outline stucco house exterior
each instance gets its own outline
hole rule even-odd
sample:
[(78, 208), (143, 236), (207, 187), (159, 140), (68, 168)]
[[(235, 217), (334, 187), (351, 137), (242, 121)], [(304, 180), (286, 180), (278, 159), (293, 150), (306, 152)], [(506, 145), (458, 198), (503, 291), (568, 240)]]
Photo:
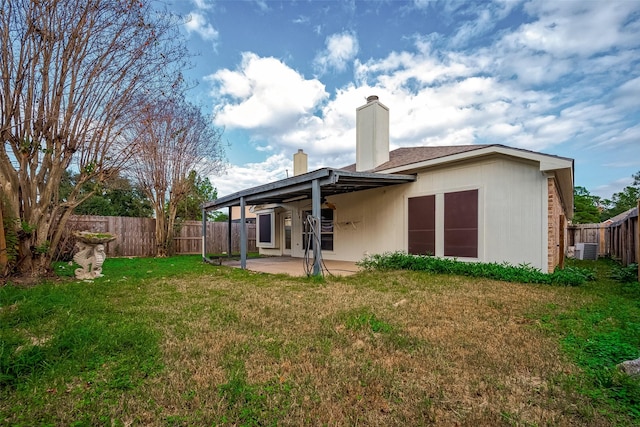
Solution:
[(389, 152), (389, 109), (373, 95), (357, 110), (356, 131), (357, 137), (356, 164), (340, 168), (325, 168), (306, 172), (306, 155), (300, 150), (294, 157), (294, 177), (241, 191), (203, 205), (205, 210), (251, 205), (257, 217), (257, 246), (264, 255), (302, 257), (312, 248), (316, 257), (334, 260), (357, 261), (370, 254), (399, 251), (417, 254), (428, 254), (468, 261), (526, 264), (549, 273), (563, 262), (566, 224), (572, 218), (574, 165), (571, 159), (500, 145), (480, 145), (400, 148)]

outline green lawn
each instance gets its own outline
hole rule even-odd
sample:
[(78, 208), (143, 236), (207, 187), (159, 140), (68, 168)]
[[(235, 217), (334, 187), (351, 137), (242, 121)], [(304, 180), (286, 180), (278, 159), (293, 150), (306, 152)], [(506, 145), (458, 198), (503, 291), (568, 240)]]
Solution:
[[(409, 271), (363, 272), (351, 277), (316, 280), (254, 273), (202, 263), (198, 255), (160, 259), (107, 259), (102, 270), (106, 277), (88, 283), (67, 279), (27, 288), (9, 285), (0, 288), (0, 425), (146, 426), (239, 425), (636, 425), (640, 423), (640, 383), (618, 373), (616, 363), (640, 356), (640, 288), (638, 283), (622, 284), (608, 278), (614, 265), (607, 261), (577, 263), (578, 267), (595, 269), (598, 279), (577, 287), (523, 284)], [(72, 276), (72, 267), (62, 263), (55, 268), (61, 276)]]

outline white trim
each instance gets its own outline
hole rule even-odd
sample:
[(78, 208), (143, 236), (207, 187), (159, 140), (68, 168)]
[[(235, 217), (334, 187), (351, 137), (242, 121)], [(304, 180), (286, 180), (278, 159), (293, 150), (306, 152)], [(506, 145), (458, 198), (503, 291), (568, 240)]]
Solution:
[[(291, 256), (292, 252), (293, 244), (293, 210), (286, 210), (279, 213), (278, 217), (280, 218), (279, 220), (281, 223), (281, 239), (282, 243), (281, 248), (281, 255)], [(291, 247), (287, 249), (286, 246), (286, 221), (288, 215), (291, 222), (290, 231)]]
[(395, 167), (379, 171), (379, 173), (392, 174), (410, 170), (421, 169), (468, 159), (495, 154), (501, 154), (509, 156), (538, 162), (541, 171), (545, 171), (572, 168), (573, 164), (572, 160), (543, 154), (526, 151), (500, 146), (492, 146), (483, 148), (445, 156), (437, 158)]
[(435, 216), (436, 214), (435, 223), (435, 255), (438, 257), (444, 258), (444, 241), (445, 243), (444, 234), (444, 227), (445, 207), (444, 198), (445, 192), (439, 192), (435, 194)]
[[(256, 247), (261, 248), (277, 248), (276, 233), (275, 210), (273, 209), (257, 212), (256, 213)], [(260, 216), (266, 216), (270, 216), (270, 242), (260, 242)]]

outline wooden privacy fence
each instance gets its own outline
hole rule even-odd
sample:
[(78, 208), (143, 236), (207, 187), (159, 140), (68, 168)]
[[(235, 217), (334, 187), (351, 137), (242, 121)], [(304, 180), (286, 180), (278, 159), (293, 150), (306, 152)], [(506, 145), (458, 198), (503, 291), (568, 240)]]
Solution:
[[(185, 221), (182, 225), (179, 235), (174, 238), (176, 253), (183, 254), (192, 254), (201, 253), (202, 235), (202, 222), (198, 221)], [(207, 222), (206, 238), (207, 244), (207, 253), (215, 253), (219, 254), (228, 251), (228, 222)], [(231, 232), (232, 252), (240, 252), (240, 239), (241, 223), (232, 223), (232, 227)], [(246, 224), (248, 240), (247, 251), (252, 252), (257, 251), (256, 244), (256, 228), (255, 224)]]
[(578, 243), (598, 243), (598, 256), (610, 256), (625, 265), (638, 262), (640, 238), (640, 231), (638, 228), (638, 208), (634, 208), (616, 217), (615, 222), (608, 222), (597, 224), (579, 224), (567, 226), (567, 242), (569, 246), (574, 246)]
[(609, 254), (609, 236), (607, 232), (607, 224), (596, 223), (594, 224), (581, 224), (569, 225), (567, 228), (567, 246), (576, 246), (577, 243), (598, 243), (598, 256), (605, 256)]
[(613, 258), (618, 260), (624, 265), (638, 262), (638, 257), (640, 238), (638, 226), (638, 207), (628, 211), (627, 215), (623, 218), (609, 225), (607, 229), (608, 237), (610, 244), (610, 254)]
[[(106, 245), (107, 256), (111, 257), (126, 256), (152, 256), (156, 255), (155, 218), (144, 218), (101, 216), (81, 216), (71, 216), (68, 223), (58, 251), (58, 258), (70, 258), (75, 241), (72, 235), (73, 230), (109, 233), (116, 235), (117, 239)], [(185, 221), (174, 239), (176, 254), (198, 254), (202, 252), (202, 221)], [(207, 222), (207, 253), (220, 253), (228, 251), (228, 222)], [(240, 242), (240, 223), (232, 223), (232, 252), (239, 252)], [(248, 251), (256, 251), (255, 224), (246, 224), (248, 240)]]

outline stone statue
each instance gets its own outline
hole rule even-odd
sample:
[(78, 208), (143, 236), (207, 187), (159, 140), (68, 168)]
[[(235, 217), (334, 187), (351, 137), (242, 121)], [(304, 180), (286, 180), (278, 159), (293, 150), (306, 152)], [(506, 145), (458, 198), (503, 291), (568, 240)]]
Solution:
[(98, 277), (102, 277), (102, 266), (106, 258), (105, 245), (108, 242), (116, 239), (116, 237), (107, 233), (74, 232), (77, 241), (76, 245), (79, 251), (73, 257), (74, 262), (82, 267), (75, 270), (75, 275), (77, 279), (85, 280), (86, 279), (90, 280)]
[(82, 267), (75, 270), (75, 276), (79, 279), (93, 279), (98, 277), (102, 277), (102, 265), (106, 257), (104, 245), (100, 244), (90, 244), (82, 242), (77, 243), (79, 250), (74, 256), (72, 260)]

